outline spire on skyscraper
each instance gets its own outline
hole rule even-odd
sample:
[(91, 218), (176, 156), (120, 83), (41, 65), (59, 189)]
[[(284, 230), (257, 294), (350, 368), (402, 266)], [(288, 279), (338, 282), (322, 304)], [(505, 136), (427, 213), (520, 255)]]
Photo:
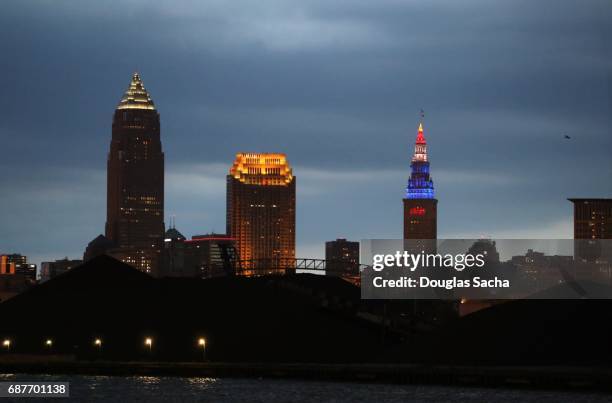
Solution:
[(118, 109), (131, 109), (152, 110), (156, 110), (155, 106), (138, 73), (134, 72), (132, 78), (130, 85), (123, 96), (117, 108)]
[(418, 133), (417, 135), (416, 144), (426, 144), (426, 141), (423, 132), (423, 126), (422, 122), (420, 123), (419, 124)]
[(412, 170), (406, 190), (406, 198), (411, 199), (434, 199), (434, 191), (433, 182), (430, 177), (429, 170), (429, 165), (427, 153), (427, 146), (424, 134), (423, 125), (420, 121), (415, 144), (414, 153), (412, 158), (411, 165)]

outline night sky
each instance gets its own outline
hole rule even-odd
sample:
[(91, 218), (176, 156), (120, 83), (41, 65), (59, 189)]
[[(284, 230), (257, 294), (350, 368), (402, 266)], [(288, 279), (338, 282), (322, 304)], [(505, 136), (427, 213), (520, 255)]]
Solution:
[(612, 197), (612, 8), (609, 1), (370, 0), (344, 1), (158, 1), (86, 2), (17, 0), (0, 4), (0, 185), (2, 189), (0, 253), (24, 253), (34, 262), (65, 257), (80, 258), (87, 243), (104, 230), (106, 202), (106, 159), (110, 141), (112, 114), (134, 71), (139, 71), (160, 113), (166, 164), (166, 223), (176, 214), (176, 227), (186, 235), (225, 231), (225, 176), (237, 151), (286, 152), (297, 177), (297, 257), (323, 257), (325, 240), (402, 237), (402, 201), (421, 108), (425, 109), (425, 130), (439, 210), (438, 237), (572, 238), (572, 207), (567, 197)]

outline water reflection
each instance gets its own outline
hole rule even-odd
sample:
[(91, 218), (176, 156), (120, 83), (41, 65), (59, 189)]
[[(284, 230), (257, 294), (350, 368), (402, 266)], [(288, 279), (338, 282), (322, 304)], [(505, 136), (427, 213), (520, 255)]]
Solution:
[(135, 376), (137, 377), (132, 377), (136, 380), (141, 383), (145, 385), (155, 385), (159, 384), (161, 378), (160, 377), (152, 376)]
[(108, 401), (162, 403), (199, 401), (226, 402), (246, 401), (253, 402), (330, 402), (339, 403), (361, 401), (410, 402), (453, 402), (459, 400), (465, 402), (478, 402), (489, 401), (514, 403), (518, 402), (555, 403), (562, 401), (582, 402), (609, 401), (609, 396), (586, 392), (571, 392), (557, 391), (500, 389), (469, 387), (418, 385), (399, 385), (269, 379), (222, 378), (198, 377), (185, 378), (166, 376), (134, 376), (128, 377), (112, 376), (57, 375), (12, 374), (0, 374), (0, 380), (21, 382), (25, 381), (48, 382), (70, 382), (70, 400), (104, 402)]
[(196, 377), (194, 378), (189, 378), (185, 379), (185, 382), (195, 389), (201, 391), (206, 390), (214, 386), (218, 382), (218, 378), (206, 377)]

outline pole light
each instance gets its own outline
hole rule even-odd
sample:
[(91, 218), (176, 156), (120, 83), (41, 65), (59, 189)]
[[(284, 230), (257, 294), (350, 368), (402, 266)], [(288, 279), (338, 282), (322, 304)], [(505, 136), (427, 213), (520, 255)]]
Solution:
[(96, 338), (93, 343), (96, 348), (98, 348), (99, 351), (101, 351), (102, 345), (103, 344), (101, 339), (100, 338)]
[(202, 337), (198, 339), (198, 345), (202, 350), (202, 359), (205, 360), (206, 358), (206, 339)]
[(149, 352), (152, 352), (153, 339), (150, 337), (146, 337), (145, 340), (144, 344), (149, 348)]
[(45, 346), (49, 349), (51, 349), (53, 344), (53, 340), (51, 339), (47, 339), (45, 342)]
[(4, 339), (2, 345), (7, 349), (5, 350), (10, 351), (11, 341), (10, 339)]

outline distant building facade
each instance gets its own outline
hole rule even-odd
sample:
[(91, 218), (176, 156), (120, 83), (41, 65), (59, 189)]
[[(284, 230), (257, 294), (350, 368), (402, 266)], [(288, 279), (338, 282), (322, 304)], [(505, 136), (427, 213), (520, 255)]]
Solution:
[(27, 256), (19, 254), (2, 254), (0, 257), (0, 301), (5, 300), (22, 292), (37, 283), (37, 266), (34, 264), (29, 264), (27, 260)]
[[(404, 224), (403, 237), (405, 241), (406, 250), (416, 253), (424, 251), (433, 253), (436, 249), (435, 242), (437, 238), (437, 200), (435, 196), (433, 181), (430, 175), (430, 164), (428, 158), (426, 141), (424, 135), (422, 122), (418, 129), (414, 152), (411, 162), (411, 174), (407, 185), (403, 202), (404, 211), (403, 216)], [(431, 240), (429, 242), (420, 240)]]
[(138, 73), (134, 73), (130, 85), (113, 114), (112, 139), (108, 157), (106, 238), (115, 246), (109, 254), (131, 265), (144, 272), (156, 275), (159, 268), (164, 231), (164, 156), (160, 139), (160, 116)]
[(161, 277), (197, 277), (197, 274), (192, 272), (187, 273), (185, 265), (185, 242), (186, 238), (175, 228), (169, 228), (164, 235), (164, 247), (162, 251), (162, 264)]
[(235, 274), (235, 270), (240, 270), (237, 262), (239, 258), (236, 249), (236, 242), (234, 238), (224, 234), (214, 234), (196, 235), (190, 240), (185, 241), (188, 253), (186, 255), (185, 263), (187, 267), (197, 272), (201, 278), (210, 278)]
[(112, 253), (115, 246), (113, 242), (104, 235), (101, 234), (93, 240), (88, 244), (84, 253), (83, 260), (88, 261), (98, 256)]
[(51, 262), (41, 262), (41, 283), (49, 280), (68, 271), (69, 270), (82, 264), (84, 261), (76, 259), (73, 260), (66, 258), (58, 260)]
[(574, 206), (574, 239), (612, 239), (612, 199), (585, 199), (573, 198), (568, 200), (572, 202)]
[(37, 283), (37, 264), (25, 263), (27, 264), (22, 264), (16, 265), (15, 270), (15, 274), (24, 276), (24, 277), (31, 286)]
[(255, 153), (238, 153), (227, 177), (227, 234), (236, 240), (236, 249), (245, 269), (256, 266), (255, 262), (266, 262), (267, 269), (275, 269), (284, 267), (295, 258), (295, 236), (296, 180), (285, 154)]
[(15, 264), (14, 262), (10, 260), (9, 255), (0, 255), (0, 274), (15, 274)]
[(0, 274), (13, 274), (22, 275), (27, 280), (29, 284), (35, 284), (37, 279), (37, 265), (28, 263), (27, 256), (15, 253), (13, 254), (8, 254), (0, 255)]
[(238, 259), (234, 239), (224, 234), (217, 234), (197, 235), (188, 240), (175, 228), (171, 228), (166, 232), (162, 257), (163, 266), (162, 270), (163, 276), (170, 277), (209, 278), (235, 274)]
[(28, 263), (27, 258), (27, 256), (21, 254), (15, 253), (11, 254), (4, 255), (6, 256), (8, 262), (16, 264), (14, 265), (16, 266), (25, 265)]
[(612, 263), (612, 251), (610, 245), (612, 241), (606, 241), (602, 242), (597, 240), (612, 240), (612, 199), (592, 198), (594, 199), (582, 198), (567, 199), (572, 202), (574, 206), (574, 226), (575, 252), (576, 258), (589, 262), (595, 262), (599, 261), (603, 262)]
[(542, 284), (550, 285), (559, 280), (560, 273), (564, 271), (569, 272), (574, 272), (573, 265), (574, 260), (572, 256), (556, 255), (547, 255), (529, 248), (528, 251), (523, 255), (512, 256), (509, 263), (516, 269), (516, 273), (521, 279), (526, 280), (525, 284), (531, 285), (535, 291), (539, 291), (543, 288)]
[(326, 242), (325, 254), (326, 266), (326, 275), (337, 276), (341, 276), (345, 275), (352, 276), (359, 276), (359, 242), (351, 241), (339, 238), (333, 241)]

